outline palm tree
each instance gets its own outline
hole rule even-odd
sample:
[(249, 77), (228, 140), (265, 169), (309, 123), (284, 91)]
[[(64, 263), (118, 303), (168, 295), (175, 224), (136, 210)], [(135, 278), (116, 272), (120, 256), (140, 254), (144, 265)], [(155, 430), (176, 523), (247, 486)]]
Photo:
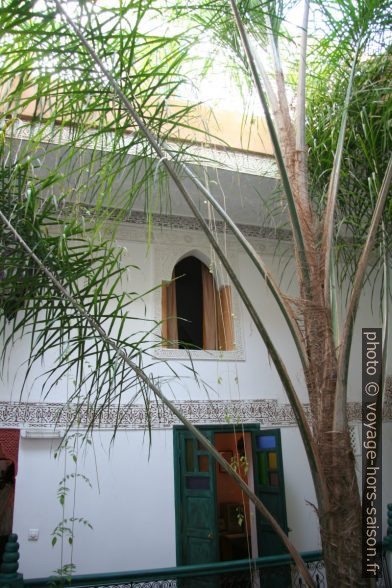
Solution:
[[(120, 2), (117, 7), (99, 7), (94, 3), (79, 3), (72, 14), (57, 0), (46, 4), (4, 1), (0, 16), (5, 33), (1, 71), (4, 82), (2, 95), (5, 198), (0, 216), (3, 224), (1, 244), (12, 252), (2, 277), (3, 318), (11, 319), (14, 333), (33, 323), (32, 362), (43, 355), (48, 344), (62, 348), (57, 369), (67, 370), (77, 366), (79, 391), (87, 380), (82, 367), (86, 357), (100, 357), (86, 400), (98, 415), (102, 405), (121, 399), (121, 382), (142, 383), (142, 390), (150, 389), (185, 424), (239, 484), (273, 526), (293, 556), (309, 586), (312, 582), (295, 549), (260, 501), (207, 441), (165, 397), (159, 384), (146, 376), (141, 360), (141, 348), (146, 352), (145, 334), (136, 343), (118, 336), (108, 305), (114, 290), (105, 293), (104, 284), (117, 270), (118, 257), (109, 243), (97, 243), (96, 235), (109, 216), (117, 220), (125, 217), (141, 189), (146, 189), (146, 210), (151, 210), (159, 164), (191, 208), (251, 316), (265, 344), (293, 408), (313, 476), (329, 586), (361, 586), (361, 508), (346, 414), (348, 367), (357, 306), (376, 241), (380, 244), (385, 261), (388, 243), (380, 226), (391, 221), (387, 213), (382, 221), (392, 175), (392, 163), (378, 157), (379, 141), (390, 145), (388, 136), (359, 99), (366, 71), (361, 62), (384, 25), (387, 5), (386, 1), (321, 3), (326, 23), (333, 24), (333, 32), (311, 43), (312, 56), (323, 51), (328, 60), (322, 67), (313, 56), (310, 70), (319, 84), (306, 90), (309, 2), (305, 2), (298, 70), (297, 105), (294, 116), (289, 106), (290, 93), (281, 59), (284, 13), (280, 4), (247, 1), (186, 4), (175, 2), (164, 4), (153, 0)], [(183, 76), (181, 68), (200, 32), (208, 29), (232, 55), (243, 74), (251, 80), (263, 108), (274, 149), (291, 226), (299, 298), (288, 300), (264, 263), (208, 189), (184, 161), (182, 150), (168, 143), (174, 128), (188, 129), (190, 106), (173, 108)], [(269, 287), (288, 326), (301, 361), (309, 397), (311, 418), (305, 413), (292, 380), (275, 345), (216, 238), (193, 201), (182, 179), (189, 177), (226, 224)], [(339, 252), (344, 246), (356, 221), (366, 236), (356, 249), (346, 315), (339, 326), (336, 295)], [(323, 105), (331, 117), (335, 134), (326, 150), (321, 133), (314, 132), (320, 111), (320, 91), (327, 91), (331, 102)], [(367, 156), (368, 168), (360, 167), (361, 190), (365, 197), (368, 176), (372, 200), (363, 215), (363, 200), (351, 201), (358, 188), (350, 166), (361, 162), (361, 153)], [(97, 256), (97, 271), (82, 263), (78, 274), (69, 256), (79, 252), (66, 244), (83, 235), (82, 256)], [(65, 217), (76, 229), (57, 238), (39, 231), (55, 209), (58, 226)], [(367, 131), (354, 156), (348, 158), (349, 139), (360, 133), (350, 109), (360, 102), (362, 127)], [(176, 34), (147, 32), (174, 15), (184, 25)], [(30, 130), (23, 143), (20, 138), (23, 115), (41, 124), (35, 134)], [(20, 301), (10, 308), (8, 292), (15, 274), (20, 282)], [(270, 48), (272, 76), (267, 75), (260, 53), (266, 43)], [(374, 89), (382, 119), (386, 121), (390, 101), (380, 106), (378, 84)], [(339, 89), (345, 80), (345, 93), (336, 94), (337, 84), (331, 83), (331, 70), (339, 73)], [(336, 222), (338, 211), (346, 225), (343, 242)], [(46, 174), (34, 170), (34, 161), (49, 162)], [(384, 69), (390, 60), (385, 53), (372, 62)], [(88, 213), (93, 219), (89, 241), (83, 223)], [(120, 299), (116, 313), (126, 320), (126, 301)], [(306, 143), (307, 126), (314, 140), (309, 156)], [(112, 382), (102, 398), (94, 392), (98, 383), (106, 387)], [(64, 323), (65, 336), (55, 333), (56, 320)], [(67, 149), (59, 142), (58, 134), (68, 134)], [(81, 276), (88, 280), (85, 290), (79, 286)], [(54, 286), (60, 297), (49, 299)], [(42, 154), (42, 141), (52, 141)], [(69, 308), (78, 310), (76, 322)], [(322, 181), (317, 173), (317, 165), (323, 170)], [(14, 133), (10, 143), (4, 131)], [(59, 371), (51, 370), (49, 376), (56, 378)], [(40, 315), (44, 299), (46, 316)], [(108, 259), (112, 270), (105, 274)], [(338, 95), (338, 116), (334, 115)]]

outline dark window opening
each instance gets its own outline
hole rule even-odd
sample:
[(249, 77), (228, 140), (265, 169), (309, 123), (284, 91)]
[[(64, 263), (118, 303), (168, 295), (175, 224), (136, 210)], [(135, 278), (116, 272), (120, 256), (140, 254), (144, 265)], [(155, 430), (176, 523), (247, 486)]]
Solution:
[(177, 263), (174, 269), (174, 273), (176, 292), (177, 313), (178, 319), (178, 340), (180, 349), (191, 348), (203, 348), (203, 301), (202, 278), (202, 264), (197, 258), (190, 256)]
[(208, 267), (194, 256), (188, 256), (177, 263), (173, 269), (172, 281), (162, 283), (162, 333), (163, 345), (168, 348), (218, 350), (234, 350), (234, 339), (233, 318), (230, 285), (224, 285), (217, 289), (213, 275)]

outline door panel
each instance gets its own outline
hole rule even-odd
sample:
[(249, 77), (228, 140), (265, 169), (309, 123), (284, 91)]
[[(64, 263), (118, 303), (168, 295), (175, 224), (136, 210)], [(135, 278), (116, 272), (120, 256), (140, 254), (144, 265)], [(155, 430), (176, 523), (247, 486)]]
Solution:
[[(196, 497), (190, 496), (186, 502), (186, 514), (188, 526), (196, 532), (199, 530), (202, 534), (206, 526), (206, 521), (210, 521), (211, 511), (210, 498), (200, 497)], [(208, 523), (207, 527), (209, 528), (210, 524)]]
[[(212, 459), (190, 433), (181, 429), (174, 429), (175, 448), (176, 490), (177, 558), (177, 565), (186, 565), (219, 562), (219, 548), (217, 522), (215, 466)], [(283, 528), (287, 532), (287, 523), (285, 502), (283, 468), (279, 429), (259, 431), (253, 430), (252, 435), (255, 491)], [(264, 556), (285, 553), (284, 547), (268, 523), (257, 513), (257, 535), (260, 556)], [(291, 575), (289, 569), (282, 574), (269, 573), (262, 576), (262, 585), (268, 588), (285, 588), (291, 584)], [(193, 580), (182, 580), (180, 584), (181, 588), (209, 588), (217, 586), (218, 578), (201, 577)], [(212, 443), (217, 429), (202, 430)]]
[[(264, 504), (279, 523), (287, 534), (287, 521), (282, 457), (281, 448), (280, 430), (273, 429), (258, 432), (254, 434), (255, 491)], [(272, 528), (261, 515), (257, 512), (257, 520), (259, 556), (266, 556), (286, 553), (286, 549)], [(291, 575), (289, 569), (286, 573), (277, 575), (271, 573), (263, 577), (263, 584), (269, 588), (285, 588), (291, 584)]]
[[(181, 545), (179, 565), (188, 565), (214, 562), (218, 560), (216, 524), (215, 483), (215, 471), (212, 463), (212, 459), (198, 442), (187, 431), (177, 431), (178, 453), (178, 460), (181, 490), (180, 503), (176, 508), (180, 511), (180, 521)], [(206, 436), (212, 441), (212, 432), (207, 431)]]
[(210, 553), (210, 543), (205, 541), (203, 538), (198, 538), (193, 536), (188, 538), (188, 551), (189, 557), (192, 562), (196, 564), (202, 564), (210, 561), (211, 554)]

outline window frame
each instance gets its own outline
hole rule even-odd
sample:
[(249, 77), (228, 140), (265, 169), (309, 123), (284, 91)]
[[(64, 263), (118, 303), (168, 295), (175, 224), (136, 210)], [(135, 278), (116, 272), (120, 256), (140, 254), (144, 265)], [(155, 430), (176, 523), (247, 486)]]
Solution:
[[(197, 257), (208, 268), (210, 264), (210, 247), (201, 241), (201, 235), (193, 235), (189, 232), (171, 231), (169, 240), (174, 242), (169, 244), (166, 239), (161, 242), (155, 242), (153, 255), (154, 261), (154, 283), (159, 284), (170, 281), (174, 266), (182, 259), (189, 256)], [(160, 347), (156, 347), (152, 353), (156, 358), (167, 360), (215, 361), (219, 360), (232, 361), (245, 361), (245, 352), (242, 333), (241, 309), (240, 300), (234, 288), (232, 288), (233, 326), (234, 330), (235, 348), (229, 351), (219, 350), (192, 350)], [(154, 293), (154, 313), (156, 321), (161, 325), (162, 317), (161, 288), (157, 288)], [(237, 253), (233, 248), (229, 247), (230, 258), (233, 268), (238, 272), (238, 258)]]

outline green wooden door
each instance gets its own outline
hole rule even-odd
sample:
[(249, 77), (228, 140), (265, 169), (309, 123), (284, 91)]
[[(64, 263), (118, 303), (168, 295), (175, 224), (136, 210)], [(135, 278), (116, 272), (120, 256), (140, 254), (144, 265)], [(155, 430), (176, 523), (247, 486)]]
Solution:
[[(177, 565), (188, 565), (208, 563), (219, 561), (219, 549), (217, 524), (215, 468), (212, 459), (191, 434), (184, 429), (174, 429), (176, 493), (177, 561)], [(282, 457), (281, 450), (280, 431), (276, 429), (256, 431), (252, 427), (252, 435), (254, 466), (254, 481), (256, 493), (280, 523), (283, 529), (287, 532), (287, 524)], [(257, 513), (257, 527), (259, 555), (264, 556), (285, 553), (285, 548), (268, 523)], [(285, 588), (291, 585), (290, 573), (288, 569), (285, 573), (263, 575), (263, 585), (269, 588)], [(195, 588), (208, 588), (216, 586), (217, 580), (213, 578), (202, 578), (195, 580), (186, 580), (181, 586)], [(211, 428), (202, 431), (212, 443), (217, 429)], [(219, 430), (226, 431), (226, 428), (220, 427)]]
[[(216, 512), (215, 483), (215, 469), (210, 456), (191, 434), (183, 430), (175, 430), (176, 452), (175, 458), (179, 484), (176, 499), (177, 538), (181, 538), (177, 546), (177, 565), (188, 565), (209, 563), (218, 561), (217, 517)], [(186, 586), (205, 587), (214, 586), (213, 580), (206, 578), (191, 582), (187, 581)], [(212, 431), (203, 431), (211, 442), (213, 438)]]
[[(255, 491), (264, 504), (280, 524), (285, 532), (287, 532), (287, 521), (283, 469), (281, 447), (280, 430), (272, 429), (253, 433), (254, 460), (255, 470)], [(258, 512), (257, 517), (259, 556), (269, 556), (287, 552), (281, 541), (268, 523)], [(291, 584), (289, 570), (285, 574), (269, 574), (264, 580), (270, 588), (285, 588)]]

